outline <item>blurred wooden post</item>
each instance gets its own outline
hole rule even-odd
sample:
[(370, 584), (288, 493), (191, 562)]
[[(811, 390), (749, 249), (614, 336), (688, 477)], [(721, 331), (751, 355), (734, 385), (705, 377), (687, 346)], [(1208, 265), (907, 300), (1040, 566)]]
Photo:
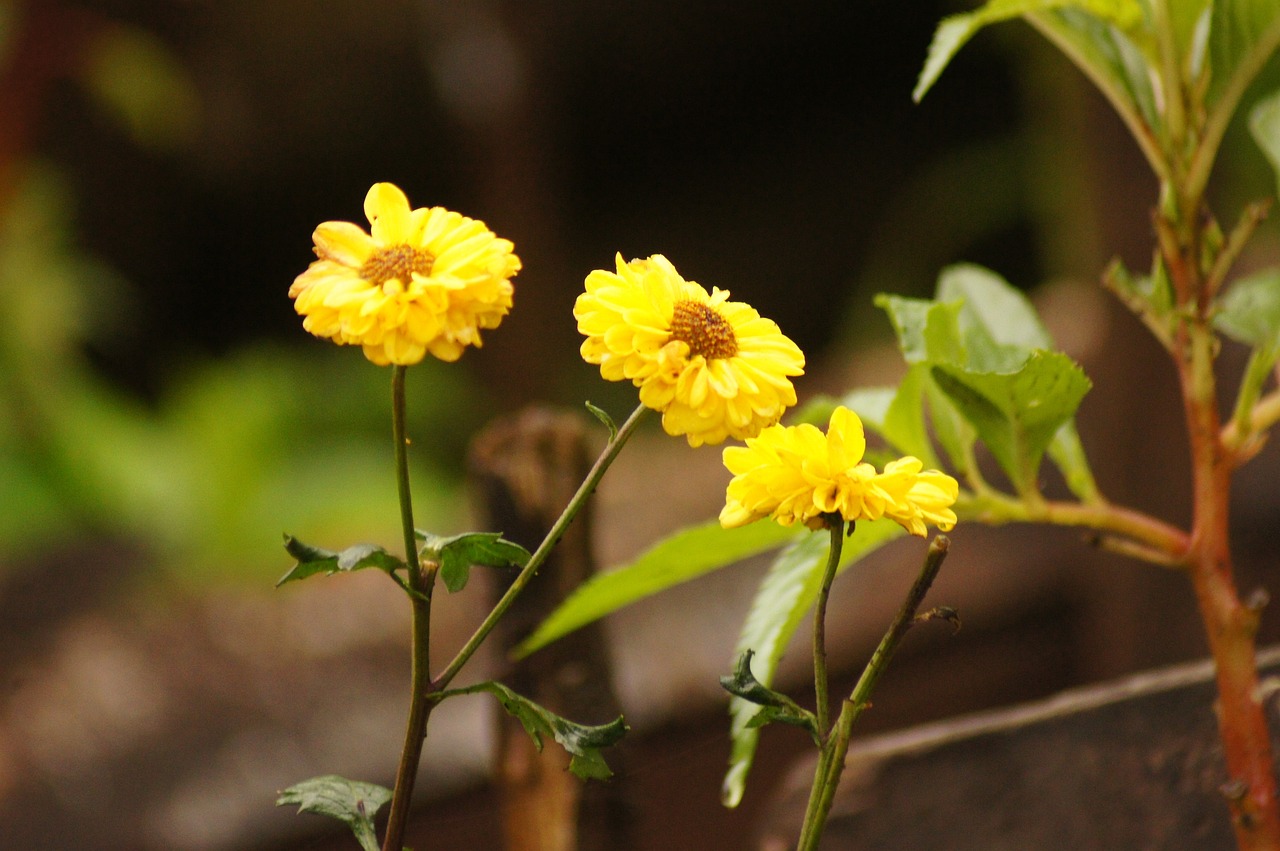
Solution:
[[(472, 442), (469, 465), (483, 530), (497, 531), (530, 550), (535, 548), (579, 486), (591, 463), (582, 416), (535, 407), (491, 425)], [(519, 722), (502, 712), (498, 725), (495, 774), (501, 797), (503, 827), (509, 851), (620, 851), (629, 847), (628, 821), (617, 776), (606, 782), (579, 780), (567, 771), (568, 757), (551, 741), (540, 755)], [(619, 715), (603, 630), (595, 623), (500, 671), (500, 680), (518, 692), (577, 723), (604, 724)], [(589, 503), (574, 521), (538, 575), (496, 629), (493, 638), (501, 659), (573, 590), (593, 574)], [(616, 746), (604, 755), (615, 772), (619, 770), (621, 754)], [(506, 588), (500, 580), (494, 589), (495, 600)]]

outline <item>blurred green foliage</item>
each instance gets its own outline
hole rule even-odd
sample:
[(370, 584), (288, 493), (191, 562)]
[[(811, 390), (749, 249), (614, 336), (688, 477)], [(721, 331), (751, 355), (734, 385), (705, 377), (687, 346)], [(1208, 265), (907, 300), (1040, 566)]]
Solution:
[[(394, 488), (388, 487), (392, 458), (389, 424), (389, 372), (370, 365), (359, 353), (311, 340), (296, 350), (256, 347), (177, 372), (163, 396), (151, 407), (111, 386), (94, 371), (83, 353), (84, 342), (127, 320), (118, 308), (126, 285), (75, 249), (70, 232), (71, 199), (51, 168), (29, 168), (0, 228), (0, 303), (5, 304), (9, 331), (0, 338), (0, 473), (6, 509), (0, 513), (0, 566), (45, 547), (95, 535), (124, 536), (144, 544), (168, 570), (193, 579), (275, 575), (284, 567), (279, 535), (286, 529), (317, 541), (394, 537), (399, 515)], [(466, 436), (480, 424), (484, 404), (460, 370), (429, 362), (410, 371), (410, 432), (415, 441), (415, 491), (421, 525), (442, 533), (457, 529), (462, 520), (456, 492)]]

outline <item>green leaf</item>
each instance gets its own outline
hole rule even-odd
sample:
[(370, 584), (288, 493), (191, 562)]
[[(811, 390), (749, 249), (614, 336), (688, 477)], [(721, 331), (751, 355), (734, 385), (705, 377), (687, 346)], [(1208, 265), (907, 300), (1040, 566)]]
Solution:
[(801, 707), (786, 695), (768, 688), (759, 682), (752, 674), (750, 664), (754, 651), (748, 650), (740, 656), (733, 675), (720, 678), (721, 686), (731, 694), (760, 707), (760, 711), (747, 723), (749, 728), (756, 729), (774, 721), (799, 727), (808, 731), (817, 745), (821, 747), (821, 736), (815, 715)]
[[(946, 453), (956, 474), (965, 479), (973, 472), (976, 464), (974, 449), (977, 439), (977, 432), (956, 406), (938, 386), (930, 374), (926, 383), (926, 395), (930, 416), (938, 442)], [(928, 364), (921, 364), (920, 369), (926, 372), (929, 368)]]
[(1280, 44), (1280, 5), (1273, 0), (1216, 0), (1212, 5), (1209, 38), (1209, 51), (1211, 66), (1210, 103), (1225, 95), (1228, 99), (1226, 106), (1233, 110), (1244, 91)]
[(374, 818), (381, 807), (392, 798), (391, 790), (372, 783), (351, 780), (335, 775), (325, 775), (298, 783), (280, 792), (276, 802), (276, 806), (297, 805), (300, 812), (314, 813), (336, 819), (348, 825), (364, 851), (378, 851), (379, 846), (374, 825)]
[(435, 696), (437, 700), (459, 695), (486, 692), (493, 694), (509, 714), (518, 719), (541, 752), (544, 736), (551, 736), (572, 756), (569, 770), (581, 779), (606, 779), (612, 775), (599, 750), (614, 744), (629, 730), (621, 716), (609, 724), (596, 726), (580, 725), (565, 719), (497, 682), (488, 681), (463, 688), (444, 691)]
[(1280, 268), (1270, 268), (1236, 281), (1219, 300), (1214, 318), (1215, 328), (1232, 339), (1253, 347), (1277, 347), (1280, 343)]
[(1063, 474), (1068, 488), (1082, 501), (1088, 503), (1098, 503), (1102, 497), (1090, 468), (1084, 448), (1073, 420), (1068, 420), (1058, 429), (1050, 443), (1047, 451), (1053, 462)]
[(933, 85), (959, 50), (980, 30), (989, 25), (1036, 13), (1068, 7), (1074, 7), (1088, 12), (1101, 22), (1114, 24), (1123, 29), (1135, 27), (1142, 18), (1142, 10), (1138, 0), (991, 0), (976, 11), (948, 17), (939, 24), (928, 50), (926, 61), (912, 95), (914, 101), (918, 103)]
[(1032, 349), (1053, 349), (1054, 342), (1029, 299), (995, 272), (974, 264), (956, 264), (944, 269), (939, 277), (936, 299), (940, 302), (964, 302), (958, 318), (961, 336), (970, 359), (967, 365), (977, 369), (992, 369), (1009, 361), (1008, 349), (1014, 350), (1019, 361)]
[(306, 544), (291, 536), (285, 535), (285, 548), (297, 561), (296, 565), (277, 581), (276, 587), (291, 581), (301, 580), (317, 574), (331, 575), (340, 572), (347, 573), (370, 567), (382, 570), (394, 577), (394, 571), (407, 568), (405, 563), (381, 547), (368, 544), (355, 545), (340, 552), (329, 551)]
[(967, 362), (959, 319), (963, 304), (958, 301), (945, 303), (941, 301), (906, 298), (889, 294), (881, 294), (876, 297), (875, 304), (886, 311), (894, 327), (900, 349), (907, 363), (942, 362), (963, 364)]
[(1079, 366), (1063, 353), (1035, 351), (1018, 370), (1010, 372), (978, 372), (942, 364), (932, 367), (933, 378), (976, 430), (1018, 490), (1024, 493), (1033, 489), (1039, 464), (1044, 452), (1060, 427), (1072, 417), (1091, 384)]
[(1234, 340), (1251, 346), (1253, 350), (1238, 391), (1235, 417), (1247, 419), (1280, 356), (1280, 269), (1272, 267), (1235, 282), (1219, 301), (1214, 323), (1217, 330)]
[[(771, 683), (779, 661), (801, 621), (814, 605), (819, 591), (829, 537), (824, 534), (805, 534), (781, 552), (758, 589), (738, 640), (735, 654), (739, 658), (749, 650), (754, 651), (756, 678), (766, 686)], [(732, 748), (729, 768), (722, 785), (722, 803), (734, 808), (740, 802), (758, 742), (759, 731), (750, 724), (758, 712), (757, 705), (735, 696), (730, 702)], [(853, 535), (843, 544), (840, 571), (887, 542), (905, 534), (904, 530), (892, 521), (858, 522)]]
[(589, 412), (598, 420), (605, 425), (609, 432), (611, 442), (616, 439), (618, 432), (618, 427), (610, 415), (605, 411), (589, 401), (585, 401), (585, 405)]
[(1277, 184), (1280, 188), (1280, 89), (1261, 100), (1254, 106), (1249, 115), (1249, 128), (1254, 139), (1265, 155), (1277, 177)]
[(856, 390), (846, 395), (842, 401), (845, 406), (859, 415), (867, 428), (880, 436), (898, 453), (917, 457), (924, 461), (926, 467), (935, 468), (939, 466), (938, 461), (926, 429), (924, 410), (924, 397), (926, 385), (930, 381), (926, 364), (917, 364), (910, 367), (897, 388), (868, 388)]
[(440, 576), (451, 593), (462, 590), (468, 582), (470, 568), (474, 565), (499, 568), (522, 567), (529, 561), (530, 553), (518, 544), (502, 538), (500, 533), (467, 533), (444, 537), (416, 530), (415, 534), (421, 542), (419, 555), (424, 559), (440, 563)]
[(777, 547), (797, 535), (797, 531), (766, 520), (733, 529), (723, 529), (716, 519), (676, 532), (654, 545), (630, 564), (593, 578), (579, 587), (526, 639), (515, 650), (515, 656), (523, 657), (561, 637), (625, 606), (707, 573)]

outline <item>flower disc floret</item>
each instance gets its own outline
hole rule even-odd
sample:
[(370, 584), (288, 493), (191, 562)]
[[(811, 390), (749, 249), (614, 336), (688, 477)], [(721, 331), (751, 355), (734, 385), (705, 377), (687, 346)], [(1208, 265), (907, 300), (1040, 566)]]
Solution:
[(632, 380), (644, 405), (662, 413), (663, 428), (672, 436), (685, 436), (691, 446), (722, 443), (726, 438), (747, 439), (780, 419), (785, 409), (797, 403), (792, 377), (803, 374), (804, 355), (776, 325), (745, 303), (729, 301), (729, 292), (715, 288), (709, 293), (696, 282), (686, 281), (662, 254), (628, 262), (616, 257), (616, 271), (596, 270), (589, 274), (573, 311), (580, 331), (586, 338), (580, 350), (585, 361), (598, 365), (605, 380)]
[(418, 363), (429, 353), (445, 362), (457, 360), (467, 346), (481, 346), (481, 330), (496, 328), (512, 306), (513, 285), (510, 280), (522, 267), (510, 241), (496, 237), (483, 223), (440, 207), (411, 209), (406, 195), (392, 183), (378, 183), (368, 191), (363, 208), (371, 225), (368, 233), (352, 222), (327, 221), (316, 227), (313, 238), (317, 259), (296, 279), (288, 291), (307, 331), (340, 344), (361, 345), (367, 358), (378, 365)]
[(939, 471), (921, 471), (922, 463), (911, 455), (890, 463), (882, 474), (862, 459), (866, 446), (864, 428), (856, 413), (838, 406), (831, 416), (826, 434), (813, 425), (771, 426), (747, 441), (745, 447), (728, 447), (723, 452), (723, 462), (733, 475), (726, 492), (726, 503), (719, 517), (723, 527), (734, 528), (770, 516), (786, 527), (799, 522), (815, 529), (825, 527), (833, 514), (845, 521), (893, 519), (914, 535), (924, 536), (928, 522), (945, 531), (955, 525), (956, 517), (950, 507), (958, 496), (957, 480)]

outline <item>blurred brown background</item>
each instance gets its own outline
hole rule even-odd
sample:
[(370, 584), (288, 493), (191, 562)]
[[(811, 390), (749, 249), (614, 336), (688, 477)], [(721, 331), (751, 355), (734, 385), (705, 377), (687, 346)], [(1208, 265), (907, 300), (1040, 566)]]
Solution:
[[(605, 384), (580, 358), (570, 307), (586, 272), (625, 258), (664, 252), (688, 278), (730, 290), (776, 320), (810, 358), (801, 396), (894, 381), (897, 361), (873, 293), (929, 294), (940, 267), (961, 260), (986, 264), (1034, 294), (1059, 342), (1095, 379), (1079, 425), (1105, 493), (1182, 523), (1188, 506), (1174, 386), (1162, 354), (1094, 283), (1111, 256), (1145, 268), (1155, 185), (1123, 129), (1069, 65), (1018, 23), (981, 35), (919, 107), (909, 95), (937, 19), (959, 7), (930, 1), (760, 3), (274, 0), (0, 0), (0, 394), (0, 848), (328, 848), (328, 825), (271, 808), (276, 788), (327, 771), (389, 784), (403, 722), (408, 612), (390, 583), (359, 575), (270, 590), (289, 562), (277, 545), (282, 529), (324, 546), (398, 540), (386, 420), (387, 372), (303, 333), (285, 291), (311, 258), (310, 231), (324, 219), (358, 220), (368, 185), (390, 179), (417, 205), (445, 205), (487, 222), (523, 259), (513, 314), (458, 364), (410, 371), (418, 525), (446, 533), (467, 528), (464, 449), (483, 422), (537, 400), (577, 407), (587, 398), (620, 416), (635, 403), (632, 388)], [(960, 528), (935, 601), (960, 605), (967, 626), (958, 636), (914, 635), (863, 727), (867, 732), (1050, 693), (1065, 686), (1200, 654), (1203, 643), (1181, 578), (1094, 552), (1072, 534)], [(727, 731), (717, 684), (761, 566), (728, 570), (609, 620), (623, 708), (635, 729), (621, 777), (645, 848), (745, 847), (772, 782), (805, 743), (793, 730), (769, 730), (747, 800), (732, 813), (716, 804)], [(602, 487), (596, 529), (598, 561), (614, 565), (675, 527), (716, 514), (725, 478), (717, 454), (647, 433)], [(458, 700), (434, 722), (422, 785), (437, 803), (423, 816), (416, 847), (496, 848), (485, 774), (488, 709)], [(840, 662), (859, 665), (915, 568), (910, 546), (885, 552), (843, 583)], [(1275, 452), (1243, 472), (1237, 520), (1245, 585), (1274, 582)], [(1218, 174), (1221, 218), (1274, 186), (1260, 157), (1237, 132)], [(443, 600), (443, 645), (476, 616), (477, 597)], [(1280, 255), (1272, 226), (1243, 263), (1256, 266)], [(802, 691), (804, 653), (790, 654), (783, 680)]]

